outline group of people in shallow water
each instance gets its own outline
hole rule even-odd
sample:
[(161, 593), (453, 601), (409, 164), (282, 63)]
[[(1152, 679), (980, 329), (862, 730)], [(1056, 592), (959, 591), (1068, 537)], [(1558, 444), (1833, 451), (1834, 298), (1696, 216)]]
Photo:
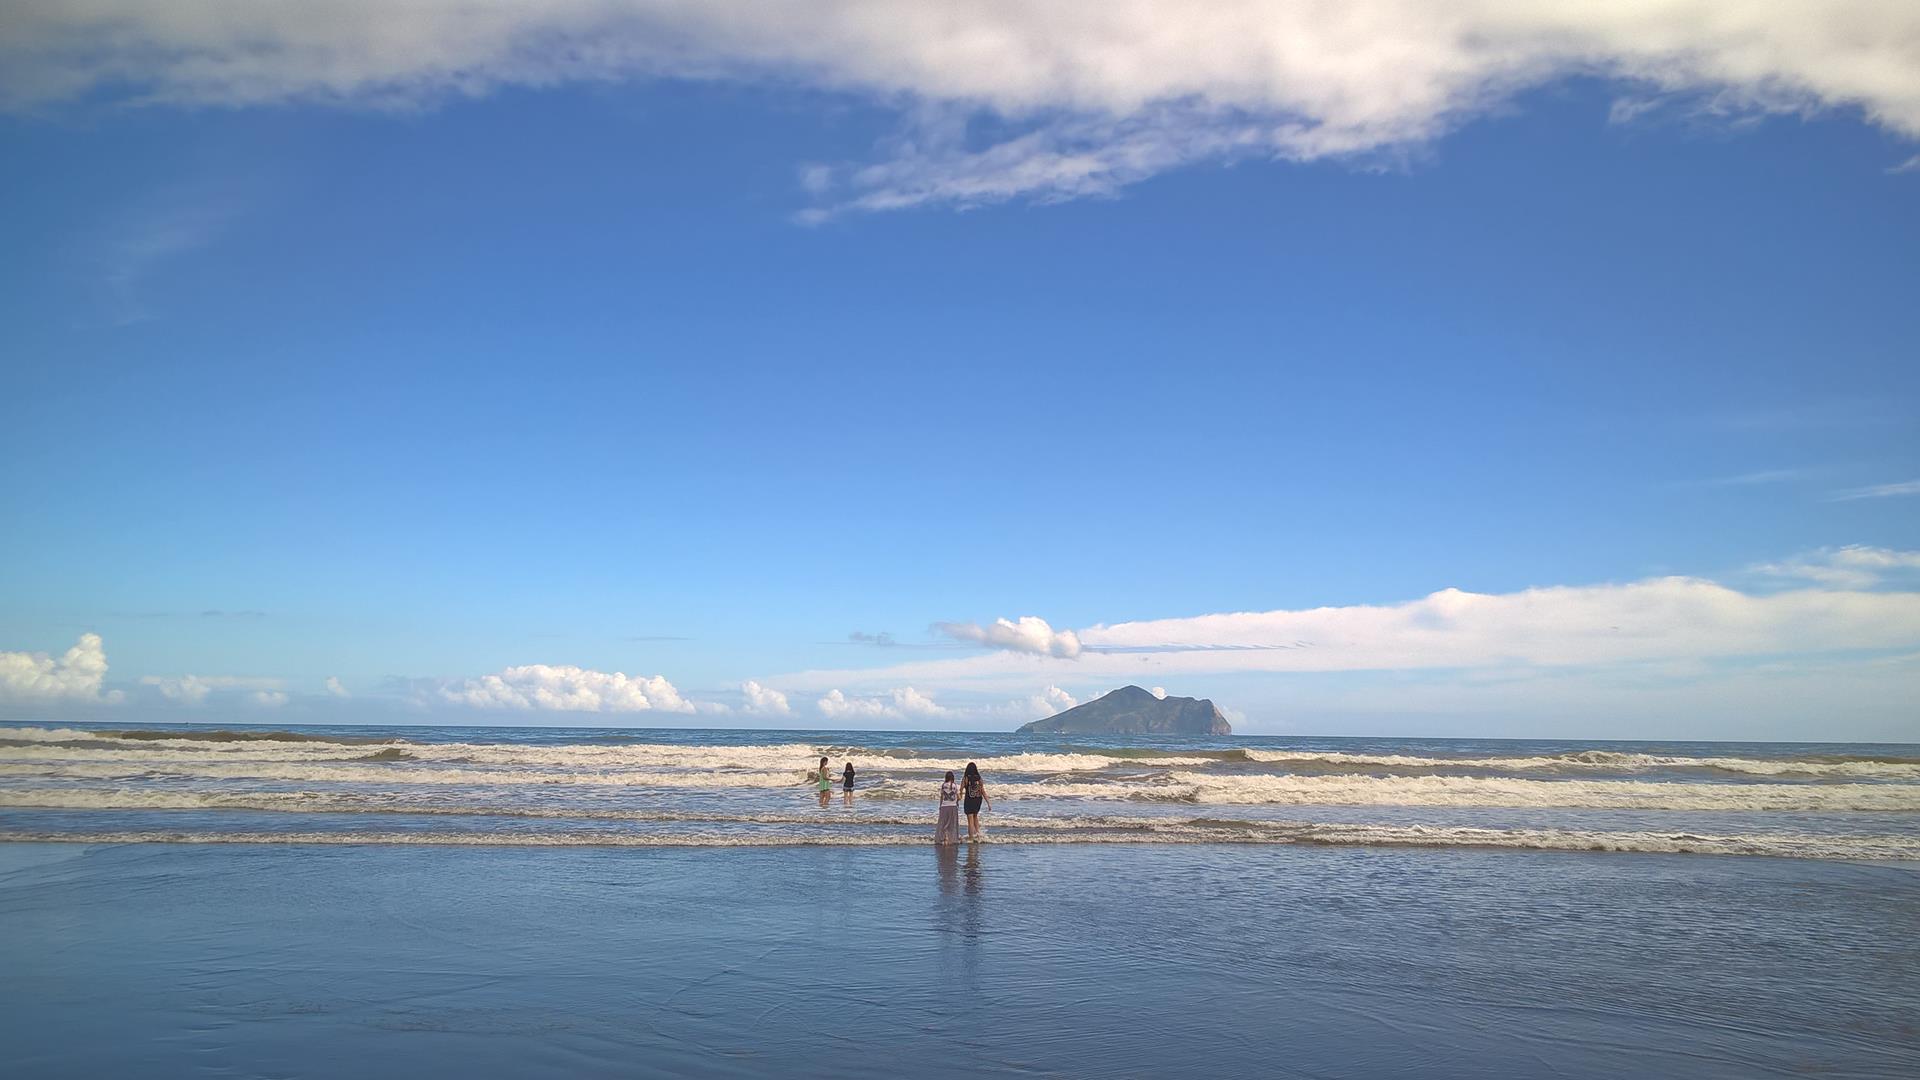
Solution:
[[(967, 820), (967, 840), (979, 840), (983, 832), (979, 817), (982, 808), (991, 809), (992, 802), (976, 763), (968, 762), (959, 780), (953, 771), (947, 771), (939, 789), (939, 800), (935, 836), (935, 844), (959, 843), (959, 816), (963, 809)], [(830, 804), (834, 780), (828, 757), (821, 757), (817, 773), (819, 805), (824, 808)], [(844, 805), (851, 806), (853, 802), (856, 772), (853, 762), (848, 760), (840, 776)]]

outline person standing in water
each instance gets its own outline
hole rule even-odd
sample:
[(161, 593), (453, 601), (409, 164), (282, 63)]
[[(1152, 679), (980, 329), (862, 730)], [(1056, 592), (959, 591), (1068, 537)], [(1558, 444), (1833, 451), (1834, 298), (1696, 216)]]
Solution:
[(968, 840), (978, 840), (981, 836), (981, 828), (978, 817), (983, 803), (990, 809), (992, 801), (985, 788), (983, 780), (975, 763), (969, 762), (966, 767), (961, 785), (968, 826)]
[(852, 807), (855, 778), (855, 765), (849, 760), (845, 765), (842, 779), (844, 796), (844, 805)]
[(821, 757), (817, 774), (819, 804), (823, 809), (829, 805), (832, 783), (832, 777), (829, 767), (829, 761), (828, 757)]
[(958, 803), (960, 788), (952, 771), (948, 771), (939, 789), (939, 805), (935, 841), (936, 845), (950, 845), (959, 843)]

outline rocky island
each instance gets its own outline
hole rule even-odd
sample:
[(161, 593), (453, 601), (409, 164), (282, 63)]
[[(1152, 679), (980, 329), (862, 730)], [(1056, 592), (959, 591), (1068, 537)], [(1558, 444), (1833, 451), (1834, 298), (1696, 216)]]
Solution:
[(1169, 696), (1162, 698), (1141, 687), (1130, 685), (1045, 719), (1034, 721), (1019, 728), (1016, 733), (1142, 734), (1231, 735), (1231, 725), (1211, 700)]

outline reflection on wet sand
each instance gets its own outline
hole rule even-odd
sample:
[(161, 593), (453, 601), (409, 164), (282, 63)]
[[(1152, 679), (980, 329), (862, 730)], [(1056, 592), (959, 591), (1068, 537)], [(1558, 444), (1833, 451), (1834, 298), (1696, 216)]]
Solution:
[(982, 845), (978, 843), (966, 844), (963, 858), (962, 845), (935, 845), (941, 892), (949, 897), (964, 892), (967, 896), (978, 896), (982, 892), (985, 881), (981, 851)]

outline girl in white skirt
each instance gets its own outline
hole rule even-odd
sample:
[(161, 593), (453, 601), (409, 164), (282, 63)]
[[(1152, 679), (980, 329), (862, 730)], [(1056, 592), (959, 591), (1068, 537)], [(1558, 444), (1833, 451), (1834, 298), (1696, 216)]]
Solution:
[(949, 770), (939, 790), (939, 805), (935, 844), (957, 844), (960, 839), (958, 800), (960, 792), (954, 773)]

